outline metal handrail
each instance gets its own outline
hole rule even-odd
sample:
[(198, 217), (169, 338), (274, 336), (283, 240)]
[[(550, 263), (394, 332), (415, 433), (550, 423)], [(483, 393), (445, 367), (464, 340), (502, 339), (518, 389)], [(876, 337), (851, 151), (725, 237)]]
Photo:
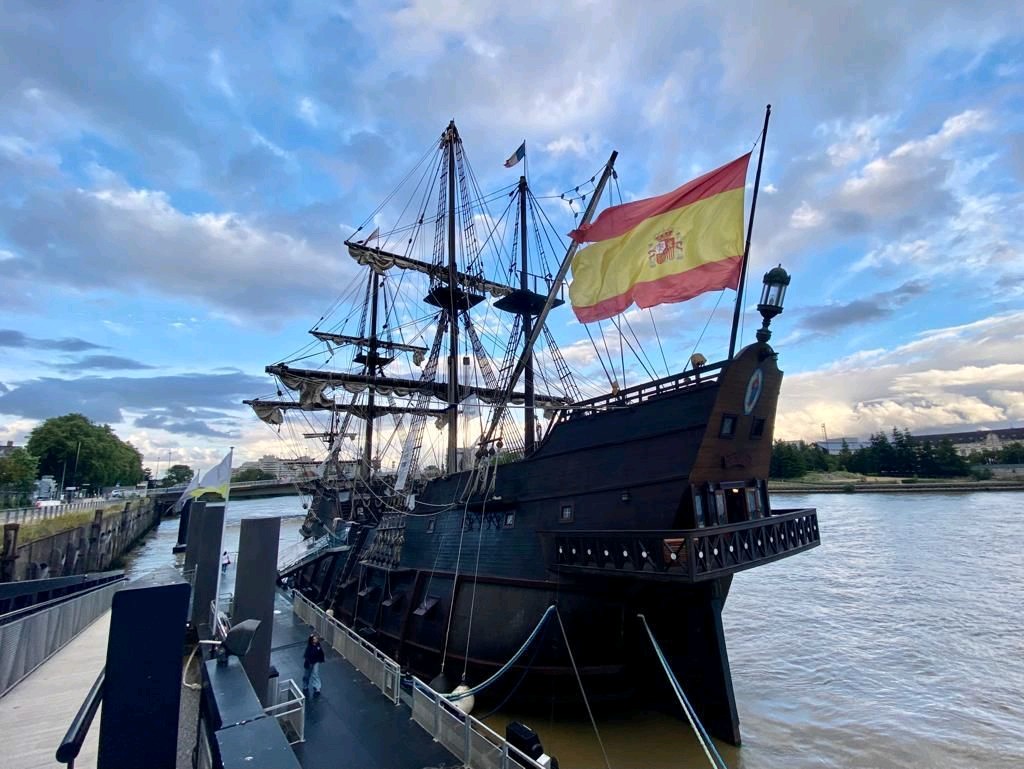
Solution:
[(105, 680), (105, 668), (102, 668), (56, 751), (56, 760), (60, 763), (68, 764), (68, 769), (74, 769), (74, 763), (80, 752), (99, 706), (102, 700)]
[(0, 626), (19, 620), (36, 612), (51, 608), (63, 603), (88, 595), (113, 583), (128, 581), (123, 572), (119, 572), (117, 576), (107, 577), (88, 588), (53, 598), (46, 601), (17, 609), (0, 616)]

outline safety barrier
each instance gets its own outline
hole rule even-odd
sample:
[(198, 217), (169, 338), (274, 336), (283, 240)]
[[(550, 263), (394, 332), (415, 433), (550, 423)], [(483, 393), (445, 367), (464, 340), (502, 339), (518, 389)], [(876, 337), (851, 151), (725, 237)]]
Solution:
[(278, 573), (289, 571), (303, 563), (311, 562), (318, 556), (332, 546), (333, 538), (329, 533), (310, 542), (304, 541), (295, 544), (287, 548), (278, 555)]
[(304, 741), (305, 707), (305, 696), (293, 679), (288, 679), (279, 683), (276, 703), (265, 707), (263, 712), (277, 720), (290, 745)]
[(469, 769), (543, 769), (543, 765), (534, 760), (511, 744), (481, 721), (463, 713), (442, 694), (433, 690), (426, 684), (414, 678), (413, 687), (412, 718)]
[(4, 523), (22, 523), (57, 518), (69, 513), (95, 510), (98, 506), (116, 504), (119, 500), (108, 500), (101, 497), (76, 502), (38, 507), (14, 508), (1, 511), (4, 517)]
[(96, 619), (110, 609), (113, 595), (125, 585), (123, 580), (110, 583), (0, 627), (0, 697), (5, 694), (53, 655), (67, 644)]
[(400, 702), (401, 668), (396, 662), (333, 617), (328, 615), (320, 608), (298, 593), (293, 593), (293, 609), (297, 616), (312, 627), (324, 640), (377, 687), (396, 705)]
[[(412, 718), (469, 769), (544, 769), (543, 765), (533, 760), (479, 720), (464, 714), (442, 694), (435, 691), (418, 679), (413, 678)], [(400, 665), (298, 592), (293, 592), (293, 612), (303, 621), (314, 628), (317, 633), (397, 705), (401, 702)]]

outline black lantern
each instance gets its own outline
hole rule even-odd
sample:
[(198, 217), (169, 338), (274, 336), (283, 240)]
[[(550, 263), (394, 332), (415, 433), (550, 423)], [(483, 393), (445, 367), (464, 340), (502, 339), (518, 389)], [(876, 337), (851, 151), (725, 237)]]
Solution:
[(759, 342), (766, 343), (771, 337), (769, 326), (772, 319), (783, 311), (783, 303), (786, 291), (791, 279), (790, 275), (780, 265), (768, 271), (764, 276), (761, 300), (757, 307), (763, 319), (763, 325), (757, 332), (756, 337)]

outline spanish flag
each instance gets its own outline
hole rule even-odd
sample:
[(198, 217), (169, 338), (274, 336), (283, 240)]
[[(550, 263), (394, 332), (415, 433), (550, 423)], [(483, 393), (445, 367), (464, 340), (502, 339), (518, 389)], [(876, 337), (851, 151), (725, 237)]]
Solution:
[(666, 194), (608, 208), (595, 221), (570, 233), (575, 241), (594, 243), (578, 252), (572, 261), (572, 281), (569, 287), (570, 300), (577, 318), (583, 323), (602, 320), (623, 312), (634, 303), (641, 308), (687, 300), (707, 291), (738, 286), (743, 250), (744, 186), (750, 155), (749, 153)]

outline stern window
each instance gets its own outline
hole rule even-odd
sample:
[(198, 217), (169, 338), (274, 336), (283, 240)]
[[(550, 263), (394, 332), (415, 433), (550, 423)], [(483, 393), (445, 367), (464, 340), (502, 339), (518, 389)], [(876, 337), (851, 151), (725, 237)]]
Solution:
[(433, 533), (435, 529), (435, 525), (436, 519), (435, 517), (431, 517), (427, 523), (427, 533)]
[(719, 437), (733, 437), (736, 429), (737, 417), (734, 415), (726, 414), (723, 415), (720, 430)]
[(765, 422), (765, 418), (755, 418), (752, 423), (750, 437), (753, 439), (761, 438), (764, 432)]
[(572, 505), (562, 505), (559, 519), (561, 523), (566, 523), (573, 522), (574, 518), (573, 507)]
[(755, 488), (746, 490), (747, 506), (750, 518), (757, 518), (761, 517), (760, 510), (760, 499), (759, 490)]
[(504, 522), (504, 528), (509, 529), (514, 527), (515, 517), (515, 511), (505, 513)]

